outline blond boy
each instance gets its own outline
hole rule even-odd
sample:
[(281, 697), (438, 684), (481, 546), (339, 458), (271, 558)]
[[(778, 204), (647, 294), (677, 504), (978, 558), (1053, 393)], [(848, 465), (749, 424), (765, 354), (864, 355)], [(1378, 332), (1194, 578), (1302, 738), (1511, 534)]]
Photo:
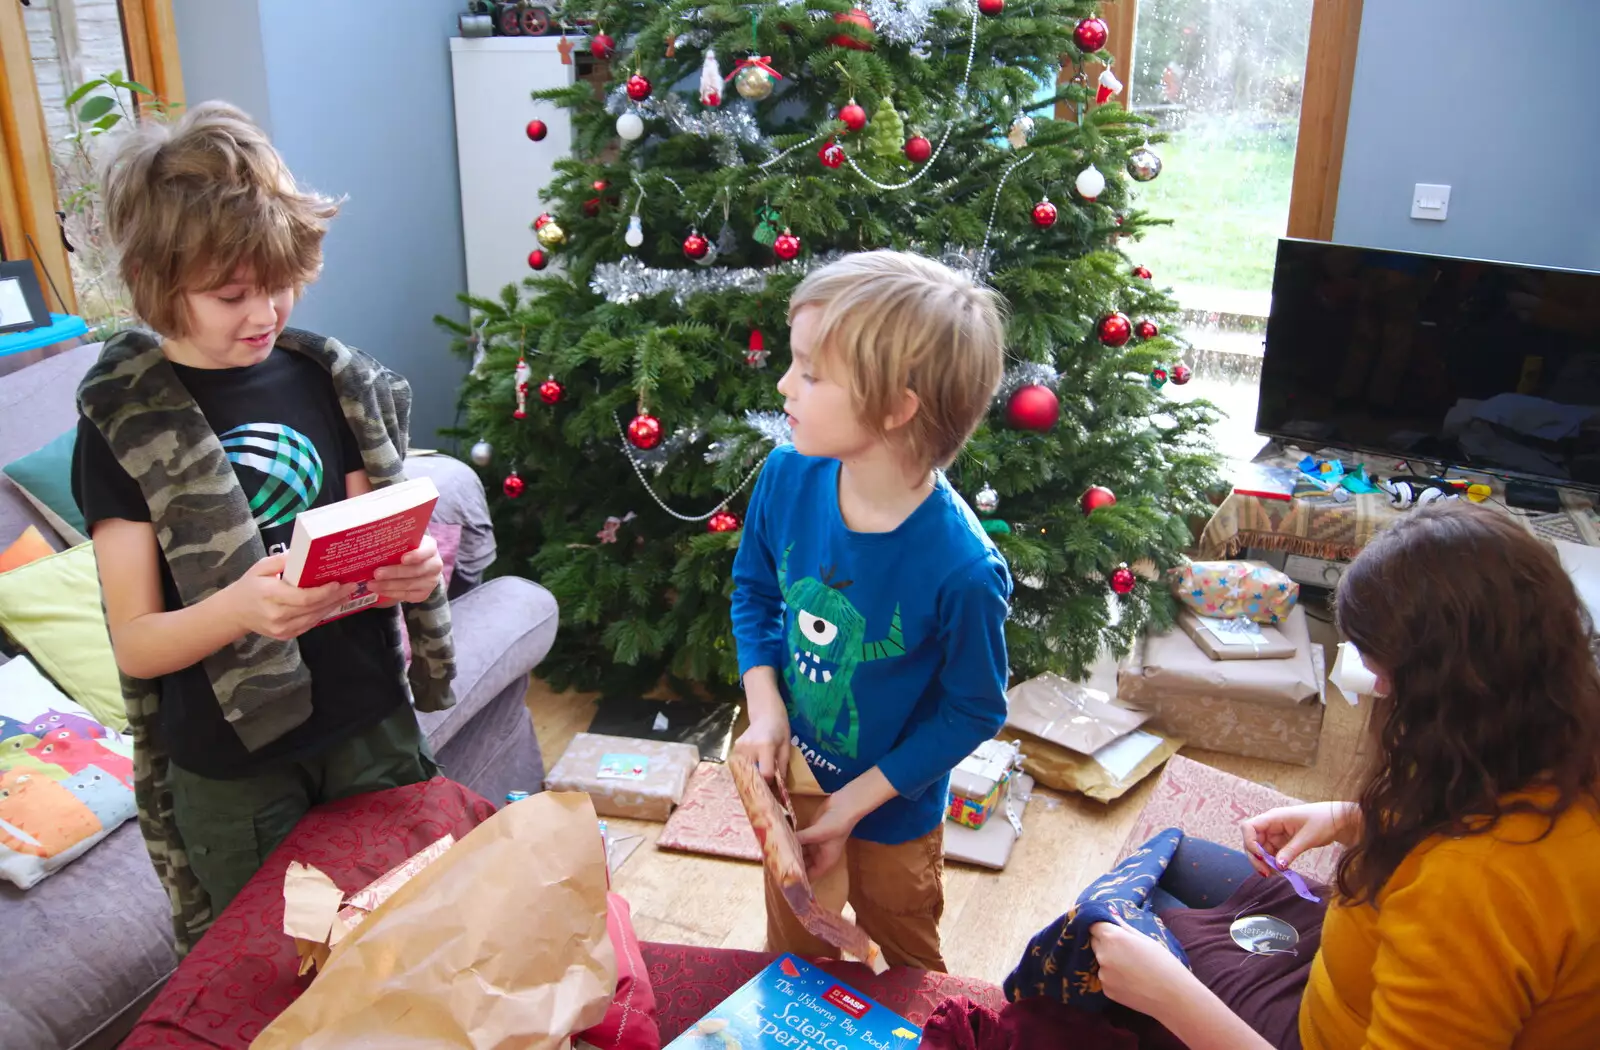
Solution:
[[(104, 180), (107, 221), (134, 307), (146, 326), (112, 336), (80, 387), (73, 489), (94, 541), (107, 623), (127, 702), (136, 755), (136, 795), (147, 846), (172, 899), (179, 947), (189, 947), (311, 805), (349, 794), (424, 780), (436, 773), (411, 708), (448, 706), (453, 656), (436, 546), (428, 539), (397, 566), (379, 570), (380, 607), (321, 624), (355, 588), (339, 584), (301, 591), (279, 579), (296, 515), (402, 478), (409, 387), (371, 358), (329, 339), (285, 327), (295, 300), (320, 271), (322, 238), (337, 204), (299, 188), (265, 135), (241, 112), (218, 102), (192, 108), (175, 126), (145, 125), (120, 144)], [(399, 650), (400, 601), (416, 653), (408, 675)]]
[[(1004, 724), (1008, 670), (1003, 628), (1012, 586), (1007, 566), (973, 513), (942, 475), (984, 415), (1002, 374), (1004, 329), (998, 297), (933, 261), (910, 254), (882, 251), (850, 255), (809, 275), (790, 299), (792, 365), (779, 382), (794, 442), (771, 453), (753, 494), (734, 570), (733, 621), (751, 724), (737, 745), (765, 774), (820, 785), (820, 794), (796, 798), (809, 872), (821, 901), (837, 910), (847, 901), (890, 963), (944, 972), (938, 927), (943, 907), (942, 825), (951, 769)], [(805, 931), (769, 879), (767, 907), (768, 949), (824, 957), (835, 952)]]

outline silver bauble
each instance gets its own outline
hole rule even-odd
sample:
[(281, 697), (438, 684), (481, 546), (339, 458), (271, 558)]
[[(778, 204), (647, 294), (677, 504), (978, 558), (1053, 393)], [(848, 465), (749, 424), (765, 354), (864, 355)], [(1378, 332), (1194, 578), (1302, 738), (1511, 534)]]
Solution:
[(992, 513), (996, 510), (999, 504), (999, 495), (990, 485), (986, 484), (974, 497), (974, 506), (981, 513), (987, 514)]
[(769, 97), (772, 93), (774, 85), (772, 76), (760, 67), (747, 65), (741, 68), (734, 78), (735, 87), (740, 96), (753, 101), (760, 101)]
[(1015, 149), (1020, 149), (1027, 145), (1035, 129), (1035, 123), (1032, 117), (1025, 114), (1018, 117), (1009, 128), (1007, 135), (1008, 143)]
[(493, 447), (490, 442), (485, 439), (481, 439), (471, 447), (470, 456), (473, 463), (478, 466), (483, 467), (489, 466), (493, 457)]
[(1149, 182), (1158, 177), (1162, 170), (1162, 160), (1147, 145), (1137, 149), (1128, 157), (1127, 171), (1134, 180), (1140, 182)]

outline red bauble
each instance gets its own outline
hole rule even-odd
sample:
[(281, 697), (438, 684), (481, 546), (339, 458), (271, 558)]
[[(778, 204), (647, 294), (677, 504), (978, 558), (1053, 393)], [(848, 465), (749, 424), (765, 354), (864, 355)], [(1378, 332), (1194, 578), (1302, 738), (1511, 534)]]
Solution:
[(502, 489), (506, 497), (513, 499), (520, 497), (524, 493), (525, 483), (514, 470), (503, 481)]
[(714, 533), (722, 533), (735, 531), (739, 529), (741, 524), (740, 519), (730, 511), (722, 510), (712, 515), (707, 523), (707, 530)]
[(1147, 319), (1139, 321), (1136, 330), (1141, 340), (1147, 340), (1156, 338), (1159, 334), (1159, 327), (1152, 321)]
[(535, 249), (529, 253), (528, 260), (528, 265), (535, 270), (542, 270), (548, 265), (548, 257), (545, 251), (541, 249)]
[(532, 228), (536, 231), (540, 230), (543, 226), (553, 221), (553, 217), (548, 213), (542, 213), (533, 221)]
[(1130, 320), (1123, 314), (1119, 312), (1114, 312), (1101, 320), (1098, 327), (1098, 335), (1103, 344), (1110, 347), (1120, 347), (1128, 343), (1132, 334), (1132, 326)]
[(647, 414), (640, 414), (631, 421), (627, 429), (628, 441), (641, 450), (649, 450), (660, 444), (663, 436), (662, 425), (658, 419)]
[(995, 17), (1001, 14), (1004, 8), (1004, 0), (979, 0), (978, 5), (978, 10), (984, 15), (990, 17)]
[(541, 141), (545, 138), (548, 132), (548, 126), (543, 120), (535, 119), (528, 123), (526, 130), (527, 137), (531, 140), (536, 142)]
[(1133, 273), (1136, 278), (1147, 280), (1151, 280), (1153, 276), (1151, 271), (1147, 268), (1141, 265), (1134, 268)]
[(596, 59), (607, 59), (615, 50), (615, 41), (610, 35), (603, 33), (597, 33), (591, 39), (590, 51)]
[(781, 260), (790, 261), (797, 257), (801, 249), (801, 241), (799, 237), (793, 234), (789, 229), (785, 228), (784, 232), (777, 237), (773, 245), (774, 254)]
[(904, 146), (905, 156), (914, 163), (920, 164), (926, 162), (931, 155), (932, 147), (929, 140), (921, 136), (915, 136), (907, 140)]
[(625, 89), (630, 99), (636, 102), (644, 101), (650, 96), (652, 89), (651, 82), (641, 74), (635, 73), (626, 82)]
[(830, 140), (818, 151), (818, 158), (824, 166), (831, 169), (835, 169), (841, 166), (845, 159), (845, 154), (841, 146)]
[(1110, 582), (1111, 589), (1119, 595), (1128, 595), (1135, 589), (1137, 578), (1130, 568), (1124, 565), (1119, 567), (1111, 573)]
[(697, 232), (693, 232), (684, 239), (682, 246), (684, 254), (689, 258), (698, 260), (705, 257), (709, 250), (709, 243), (705, 237)]
[(1050, 430), (1059, 419), (1060, 409), (1059, 400), (1055, 392), (1044, 386), (1035, 384), (1022, 387), (1013, 394), (1006, 408), (1007, 422), (1012, 428), (1042, 432)]
[(1192, 370), (1187, 366), (1182, 364), (1178, 364), (1171, 370), (1170, 377), (1172, 382), (1176, 385), (1185, 385), (1192, 379), (1193, 375)]
[(582, 206), (582, 210), (585, 216), (592, 218), (598, 216), (601, 206), (601, 199), (597, 197), (587, 200)]
[(1102, 486), (1091, 486), (1080, 496), (1080, 508), (1085, 515), (1089, 514), (1098, 509), (1115, 505), (1117, 501), (1116, 497), (1111, 490)]
[(1035, 225), (1041, 228), (1047, 228), (1054, 225), (1058, 217), (1058, 210), (1054, 204), (1045, 199), (1036, 204), (1032, 210), (1032, 220)]
[(1080, 20), (1074, 31), (1074, 40), (1079, 49), (1085, 52), (1095, 52), (1101, 50), (1108, 40), (1109, 28), (1103, 20), (1097, 17), (1091, 17)]
[(859, 131), (867, 124), (867, 115), (865, 110), (852, 99), (840, 112), (839, 119), (852, 131)]
[(550, 377), (539, 385), (538, 392), (542, 402), (547, 405), (554, 405), (562, 398), (564, 391), (563, 386), (554, 377)]
[[(855, 25), (870, 33), (875, 32), (875, 26), (866, 12), (859, 8), (853, 8), (847, 13), (836, 13), (833, 20), (838, 24), (850, 24)], [(830, 39), (830, 43), (838, 46), (861, 51), (872, 51), (874, 46), (872, 42), (857, 39), (845, 34), (839, 34)]]

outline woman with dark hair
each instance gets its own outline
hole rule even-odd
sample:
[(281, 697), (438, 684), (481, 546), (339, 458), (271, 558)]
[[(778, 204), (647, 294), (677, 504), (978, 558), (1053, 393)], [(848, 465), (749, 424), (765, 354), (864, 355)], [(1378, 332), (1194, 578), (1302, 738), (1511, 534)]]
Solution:
[[(1309, 1050), (1356, 1048), (1600, 1048), (1600, 674), (1591, 645), (1591, 621), (1554, 552), (1505, 514), (1466, 504), (1420, 509), (1369, 545), (1347, 570), (1337, 592), (1337, 623), (1379, 682), (1371, 714), (1372, 758), (1356, 801), (1274, 809), (1243, 823), (1245, 854), (1260, 876), (1272, 873), (1254, 853), (1258, 844), (1286, 865), (1306, 850), (1338, 841), (1346, 847), (1298, 1012), (1298, 1044)], [(1111, 999), (1155, 1017), (1193, 1050), (1261, 1048), (1269, 1043), (1161, 945), (1120, 925), (1099, 924), (1091, 931), (1104, 989)]]

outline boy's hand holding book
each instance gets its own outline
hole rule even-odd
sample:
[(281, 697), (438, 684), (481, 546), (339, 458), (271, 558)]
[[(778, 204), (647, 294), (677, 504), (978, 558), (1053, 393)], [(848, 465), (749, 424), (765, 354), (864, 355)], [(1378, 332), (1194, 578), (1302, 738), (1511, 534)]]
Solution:
[(222, 591), (228, 609), (242, 634), (253, 633), (282, 641), (294, 639), (316, 625), (336, 610), (357, 591), (357, 586), (336, 581), (314, 588), (298, 588), (280, 579), (287, 558), (285, 554), (276, 554), (261, 559), (243, 576)]
[(425, 533), (415, 549), (402, 556), (398, 564), (382, 566), (374, 570), (372, 589), (381, 599), (380, 606), (391, 605), (400, 602), (418, 603), (426, 600), (439, 583), (443, 568), (443, 562), (433, 537)]

